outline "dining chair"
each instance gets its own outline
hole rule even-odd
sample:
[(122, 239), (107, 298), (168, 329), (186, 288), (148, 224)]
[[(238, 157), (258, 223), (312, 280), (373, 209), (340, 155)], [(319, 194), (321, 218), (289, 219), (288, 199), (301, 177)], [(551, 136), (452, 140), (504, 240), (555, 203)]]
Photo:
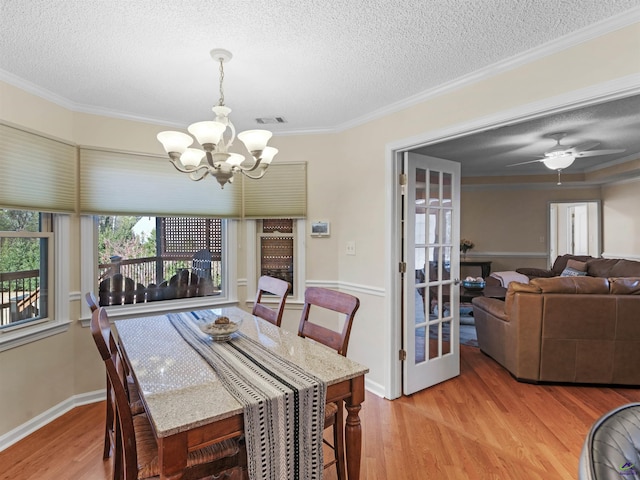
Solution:
[[(107, 375), (111, 384), (116, 424), (116, 452), (114, 466), (114, 478), (126, 480), (158, 479), (159, 473), (158, 450), (152, 427), (146, 413), (133, 415), (129, 404), (123, 371), (117, 367), (114, 355), (108, 345), (112, 336), (111, 330), (106, 310), (102, 306), (92, 313), (91, 332), (99, 352), (104, 362)], [(226, 439), (221, 442), (190, 452), (187, 459), (187, 465), (182, 478), (187, 479), (198, 479), (206, 477), (225, 478), (232, 480), (240, 480), (242, 476), (241, 460), (240, 456), (242, 452), (237, 439)]]
[[(268, 276), (261, 276), (258, 281), (257, 293), (252, 312), (253, 315), (260, 317), (279, 327), (281, 325), (286, 299), (291, 288), (291, 284), (289, 282), (276, 278)], [(280, 298), (277, 308), (273, 309), (263, 302), (263, 296), (265, 293), (274, 295)]]
[[(356, 297), (342, 292), (319, 287), (310, 287), (305, 290), (305, 300), (298, 331), (299, 336), (312, 339), (333, 349), (342, 356), (346, 356), (352, 323), (361, 301)], [(342, 400), (326, 404), (324, 429), (333, 427), (333, 445), (324, 439), (324, 443), (331, 447), (335, 457), (324, 465), (325, 469), (335, 464), (336, 466), (338, 480), (346, 480), (343, 423), (344, 418)], [(317, 323), (313, 323), (309, 318), (312, 306), (331, 311), (346, 315), (341, 332), (333, 330)]]
[[(117, 367), (122, 370), (124, 376), (127, 380), (126, 387), (127, 396), (132, 414), (135, 415), (142, 413), (144, 408), (139, 395), (137, 385), (129, 373), (129, 369), (125, 361), (120, 355), (117, 343), (109, 328), (108, 336), (104, 338), (109, 350), (114, 357)], [(103, 459), (110, 458), (112, 450), (115, 448), (115, 415), (112, 394), (112, 386), (108, 374), (106, 380), (106, 414)], [(85, 296), (87, 303), (90, 308), (93, 315), (99, 308), (99, 304), (93, 292), (88, 292)]]

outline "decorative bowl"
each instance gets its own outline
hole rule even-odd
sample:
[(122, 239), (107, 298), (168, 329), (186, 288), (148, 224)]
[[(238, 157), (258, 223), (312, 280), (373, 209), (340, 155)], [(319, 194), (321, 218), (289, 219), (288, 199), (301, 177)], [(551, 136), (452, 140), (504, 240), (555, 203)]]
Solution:
[(480, 291), (484, 289), (485, 287), (485, 282), (484, 280), (480, 281), (474, 280), (476, 281), (470, 281), (464, 280), (462, 281), (462, 285), (466, 290), (475, 291)]
[(228, 341), (234, 333), (238, 330), (242, 323), (242, 318), (238, 316), (213, 315), (202, 320), (204, 322), (199, 324), (200, 329), (206, 334), (210, 336), (213, 341)]

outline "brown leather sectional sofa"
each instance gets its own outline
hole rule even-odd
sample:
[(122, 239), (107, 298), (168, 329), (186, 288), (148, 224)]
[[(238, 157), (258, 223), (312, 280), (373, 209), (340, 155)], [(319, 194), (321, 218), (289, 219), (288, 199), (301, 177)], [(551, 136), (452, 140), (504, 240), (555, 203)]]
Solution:
[(532, 382), (565, 382), (628, 385), (640, 385), (640, 277), (609, 278), (586, 276), (573, 277), (534, 278), (527, 284), (512, 282), (509, 286), (505, 301), (484, 297), (475, 297), (473, 301), (476, 330), (480, 349), (508, 369), (517, 380)]
[(560, 276), (567, 265), (569, 260), (573, 260), (586, 263), (586, 273), (588, 276), (609, 278), (610, 277), (640, 277), (640, 262), (634, 260), (597, 258), (589, 256), (581, 256), (566, 254), (557, 257), (551, 269), (546, 270), (537, 268), (517, 268), (516, 272), (526, 275), (531, 279), (543, 277), (546, 278)]

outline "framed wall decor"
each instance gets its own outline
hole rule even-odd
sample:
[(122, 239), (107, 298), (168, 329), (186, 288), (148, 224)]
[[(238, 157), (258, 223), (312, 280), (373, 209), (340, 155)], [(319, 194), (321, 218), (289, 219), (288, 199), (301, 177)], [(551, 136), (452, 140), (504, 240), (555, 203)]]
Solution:
[(330, 223), (326, 221), (317, 221), (311, 223), (311, 236), (316, 237), (325, 237), (330, 235)]

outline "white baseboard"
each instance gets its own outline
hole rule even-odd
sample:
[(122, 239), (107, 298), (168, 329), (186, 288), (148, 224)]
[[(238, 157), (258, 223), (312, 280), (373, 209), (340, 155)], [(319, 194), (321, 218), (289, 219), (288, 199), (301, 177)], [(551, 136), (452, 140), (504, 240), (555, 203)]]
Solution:
[[(385, 398), (385, 389), (383, 385), (377, 383), (365, 378), (365, 389), (381, 398)], [(365, 401), (364, 405), (366, 406), (366, 398)]]
[(99, 391), (90, 392), (74, 396), (64, 401), (31, 419), (27, 422), (0, 436), (0, 452), (31, 434), (76, 407), (105, 400), (106, 396), (106, 390), (97, 390)]

